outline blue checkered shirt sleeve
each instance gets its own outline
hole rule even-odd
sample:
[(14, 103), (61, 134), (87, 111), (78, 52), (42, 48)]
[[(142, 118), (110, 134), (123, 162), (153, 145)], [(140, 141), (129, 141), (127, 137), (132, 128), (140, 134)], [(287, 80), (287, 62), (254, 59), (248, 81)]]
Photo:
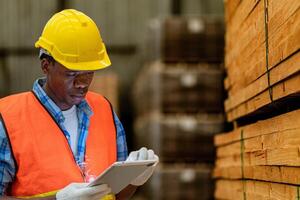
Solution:
[(127, 156), (128, 156), (128, 152), (126, 138), (125, 131), (122, 125), (122, 124), (116, 114), (114, 112), (114, 119), (117, 132), (117, 159), (118, 161), (122, 161), (126, 160)]
[(9, 183), (11, 183), (14, 177), (16, 172), (15, 170), (15, 166), (9, 142), (7, 137), (5, 131), (2, 121), (0, 119), (0, 195), (4, 195)]

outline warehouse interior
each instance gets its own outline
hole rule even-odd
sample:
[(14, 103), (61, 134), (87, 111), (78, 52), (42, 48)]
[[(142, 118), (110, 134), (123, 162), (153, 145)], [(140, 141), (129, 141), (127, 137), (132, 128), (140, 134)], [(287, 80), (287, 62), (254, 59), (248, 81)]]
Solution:
[(35, 80), (43, 76), (38, 56), (39, 50), (34, 47), (46, 23), (52, 15), (64, 9), (70, 8), (82, 11), (93, 19), (99, 28), (112, 65), (95, 73), (90, 89), (105, 96), (110, 101), (126, 132), (128, 150), (132, 151), (144, 146), (153, 150), (159, 157), (160, 162), (153, 175), (147, 183), (140, 187), (131, 199), (136, 200), (209, 200), (213, 199), (226, 200), (254, 199), (291, 200), (300, 198), (300, 108), (299, 104), (300, 96), (300, 0), (277, 0), (148, 0), (55, 0), (0, 0), (0, 18), (3, 24), (0, 33), (0, 97), (31, 90)]

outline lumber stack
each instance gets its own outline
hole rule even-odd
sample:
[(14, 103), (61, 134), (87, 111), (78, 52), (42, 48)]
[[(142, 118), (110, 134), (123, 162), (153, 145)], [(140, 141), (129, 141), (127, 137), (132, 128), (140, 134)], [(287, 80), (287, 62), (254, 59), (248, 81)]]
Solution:
[(215, 134), (224, 131), (223, 96), (224, 92), (223, 85), (224, 70), (222, 65), (224, 44), (222, 20), (199, 17), (186, 18), (182, 17), (169, 17), (160, 22), (152, 21), (151, 25), (157, 31), (150, 31), (150, 37), (157, 37), (147, 45), (148, 51), (155, 50), (147, 53), (148, 59), (139, 73), (133, 86), (133, 97), (135, 108), (134, 136), (136, 148), (146, 146), (154, 150), (160, 158), (159, 168), (154, 174), (152, 179), (143, 187), (144, 191), (140, 195), (146, 199), (199, 199), (208, 200), (213, 198), (214, 183), (211, 174), (213, 167), (215, 152), (213, 141)]
[(299, 95), (300, 89), (299, 90), (300, 78), (299, 74), (300, 64), (300, 36), (300, 1), (296, 0), (279, 1), (273, 0), (261, 0), (253, 1), (247, 0), (238, 2), (235, 0), (228, 0), (225, 5), (227, 13), (226, 26), (227, 30), (225, 40), (226, 40), (225, 55), (225, 66), (227, 74), (225, 81), (225, 86), (229, 95), (225, 102), (225, 110), (229, 121), (234, 121), (239, 118), (252, 113), (278, 100), (291, 96)]
[[(294, 199), (298, 194), (300, 186), (300, 157), (299, 153), (300, 141), (300, 109), (290, 112), (252, 124), (240, 127), (231, 132), (222, 134), (215, 136), (215, 144), (217, 147), (216, 153), (217, 157), (214, 172), (214, 177), (221, 179), (217, 181), (215, 196), (218, 199), (244, 199), (242, 198), (235, 198), (230, 195), (240, 188), (239, 195), (245, 195), (251, 199), (256, 199), (250, 197), (254, 195), (261, 195), (259, 190), (272, 190), (273, 193), (278, 193), (278, 197), (269, 196), (265, 199)], [(263, 195), (271, 195), (270, 192)], [(230, 185), (236, 185), (231, 188)], [(290, 192), (284, 193), (285, 190)]]
[[(146, 66), (140, 74), (136, 82), (134, 92), (134, 97), (136, 104), (136, 111), (139, 116), (153, 112), (164, 113), (164, 114), (189, 113), (193, 114), (198, 113), (217, 113), (223, 110), (222, 102), (223, 88), (222, 80), (223, 76), (223, 72), (219, 65), (215, 64), (201, 63), (193, 64), (189, 63), (164, 63), (157, 61)], [(143, 102), (139, 99), (143, 97)]]
[(100, 73), (95, 73), (93, 80), (89, 88), (89, 90), (103, 95), (104, 96), (109, 100), (113, 107), (115, 112), (118, 113), (119, 109), (119, 100), (118, 96), (119, 96), (118, 90), (119, 82), (119, 78), (117, 74), (113, 72), (106, 72), (108, 73), (98, 72)]
[(186, 163), (213, 163), (214, 161), (215, 153), (213, 143), (213, 138), (214, 134), (222, 131), (224, 127), (224, 118), (222, 114), (207, 114), (189, 115), (185, 114), (175, 115), (165, 115), (154, 113), (149, 116), (142, 117), (137, 120), (135, 124), (136, 136), (135, 138), (138, 146), (147, 146), (155, 151), (160, 156), (160, 162), (169, 163), (183, 162)]
[(212, 194), (214, 188), (210, 186), (213, 185), (213, 181), (211, 178), (211, 172), (212, 170), (210, 166), (202, 165), (174, 165), (170, 166), (159, 166), (151, 178), (141, 189), (147, 196), (145, 200), (151, 199), (155, 200), (160, 199), (171, 200), (197, 200), (201, 199), (206, 200), (211, 200), (212, 198), (211, 194)]
[(161, 40), (162, 54), (162, 60), (165, 62), (209, 62), (218, 63), (223, 62), (224, 46), (224, 38), (223, 40), (224, 29), (223, 20), (215, 18), (210, 17), (191, 17), (187, 18), (179, 17), (168, 17), (163, 23), (163, 31)]
[(226, 30), (225, 65), (227, 76), (224, 82), (229, 97), (225, 100), (225, 109), (228, 122), (233, 122), (234, 128), (231, 132), (223, 133), (215, 136), (214, 141), (216, 148), (216, 160), (213, 175), (216, 179), (215, 199), (229, 200), (234, 199), (262, 199), (283, 200), (300, 199), (300, 156), (299, 152), (300, 142), (300, 111), (299, 107), (300, 93), (300, 50), (300, 0), (294, 0), (278, 1), (274, 0), (226, 0), (225, 5)]

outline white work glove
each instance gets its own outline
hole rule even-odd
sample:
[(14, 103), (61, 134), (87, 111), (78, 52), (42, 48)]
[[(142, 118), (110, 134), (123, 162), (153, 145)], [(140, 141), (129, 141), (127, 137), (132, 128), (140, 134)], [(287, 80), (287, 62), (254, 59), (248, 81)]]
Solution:
[(72, 183), (57, 192), (56, 197), (57, 200), (98, 200), (100, 199), (111, 192), (111, 188), (106, 184), (102, 184), (100, 185), (90, 187), (86, 186), (90, 183)]
[(126, 160), (126, 162), (142, 160), (155, 160), (155, 163), (150, 167), (143, 173), (131, 182), (131, 185), (139, 186), (142, 185), (150, 178), (154, 171), (159, 161), (159, 160), (158, 156), (154, 154), (153, 150), (149, 149), (148, 151), (146, 147), (142, 147), (140, 150), (131, 152)]

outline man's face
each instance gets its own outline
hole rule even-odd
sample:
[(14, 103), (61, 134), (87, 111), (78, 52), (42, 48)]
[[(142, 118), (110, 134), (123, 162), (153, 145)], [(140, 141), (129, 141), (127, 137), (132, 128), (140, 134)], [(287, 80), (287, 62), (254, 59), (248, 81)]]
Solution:
[(66, 68), (58, 62), (50, 62), (46, 59), (42, 61), (42, 66), (43, 70), (47, 77), (47, 80), (44, 88), (47, 94), (57, 105), (61, 110), (66, 110), (70, 108), (74, 105), (79, 104), (85, 97), (89, 87), (94, 75), (94, 71), (73, 71)]

